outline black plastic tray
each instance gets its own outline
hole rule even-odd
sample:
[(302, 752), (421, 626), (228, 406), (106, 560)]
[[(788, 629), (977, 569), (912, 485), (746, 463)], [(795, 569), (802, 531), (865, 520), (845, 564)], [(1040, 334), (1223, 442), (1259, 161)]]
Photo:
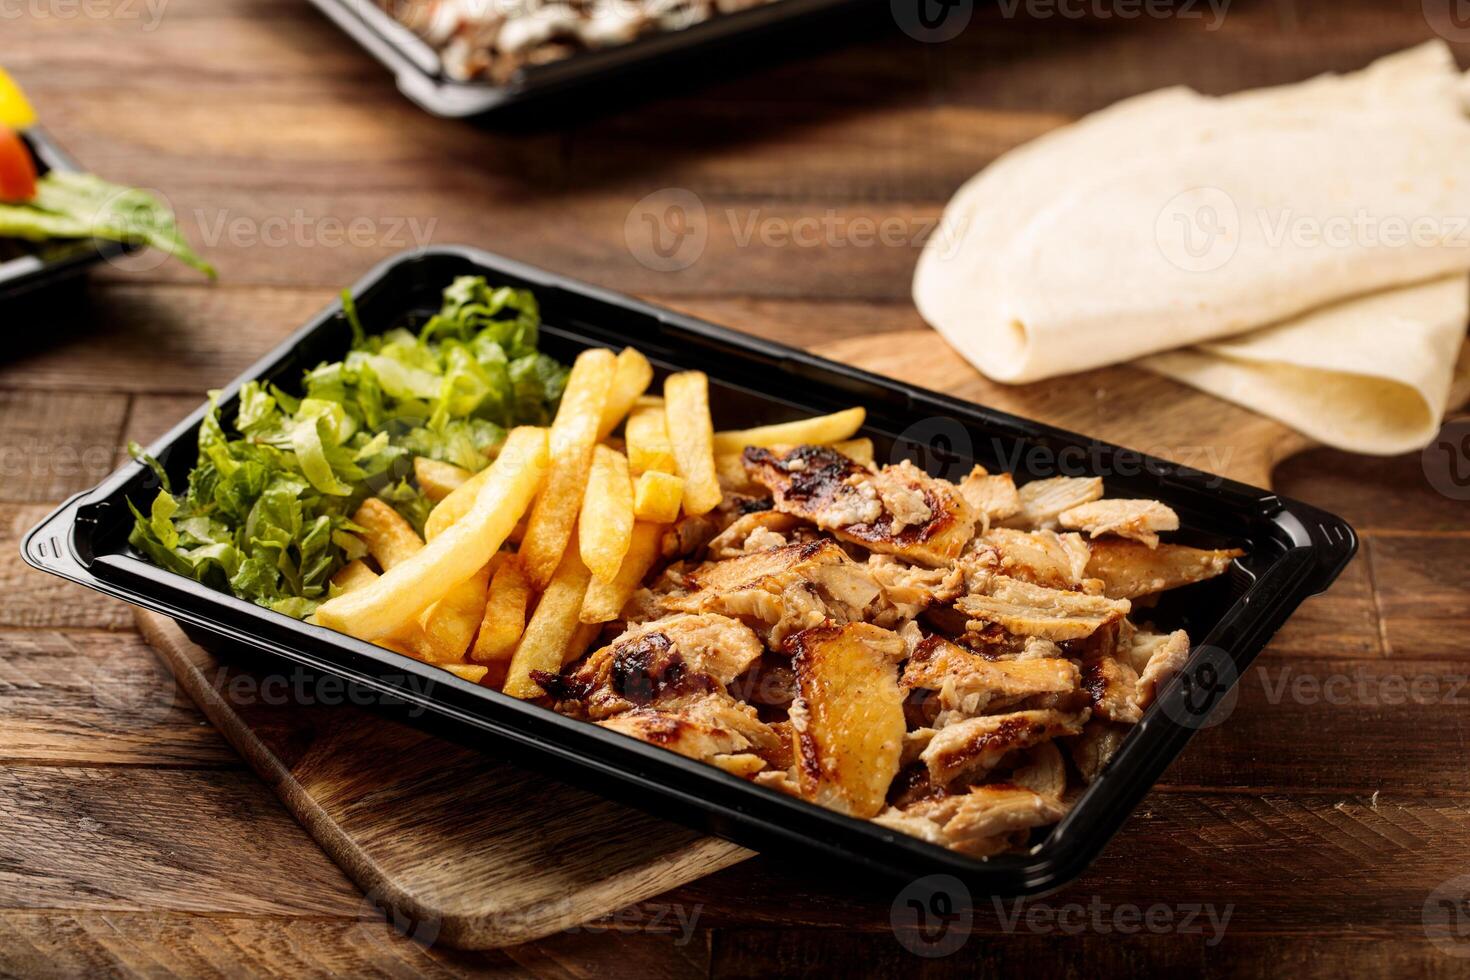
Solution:
[(855, 7), (871, 0), (778, 0), (741, 11), (717, 15), (708, 20), (683, 29), (650, 35), (618, 46), (578, 53), (548, 64), (524, 67), (504, 86), (485, 81), (462, 81), (450, 78), (443, 70), (440, 56), (433, 47), (370, 0), (310, 0), (323, 13), (394, 74), (399, 89), (408, 99), (434, 115), (459, 119), (479, 115), (537, 96), (565, 92), (590, 83), (599, 84), (617, 76), (697, 51), (702, 54), (731, 39), (794, 24), (843, 7)]
[[(663, 371), (698, 368), (710, 374), (716, 426), (748, 426), (862, 403), (879, 459), (913, 458), (932, 472), (957, 478), (976, 461), (998, 470), (1014, 464), (1019, 479), (1097, 471), (1113, 495), (1160, 498), (1180, 513), (1180, 540), (1249, 549), (1228, 575), (1168, 594), (1150, 616), (1165, 627), (1186, 627), (1197, 644), (1182, 676), (1171, 683), (1073, 810), (1028, 853), (978, 860), (762, 788), (708, 766), (467, 682), (361, 641), (266, 610), (155, 567), (128, 552), (129, 498), (146, 511), (158, 484), (146, 467), (130, 462), (96, 488), (70, 500), (28, 534), (22, 545), (25, 561), (41, 569), (171, 616), (204, 645), (270, 654), (357, 682), (408, 707), (418, 722), (632, 804), (754, 847), (840, 860), (858, 869), (909, 880), (936, 872), (957, 875), (980, 894), (1009, 895), (1045, 891), (1077, 875), (1095, 856), (1301, 600), (1328, 587), (1356, 551), (1355, 533), (1344, 521), (1305, 504), (1094, 440), (874, 375), (469, 248), (436, 248), (402, 255), (380, 265), (352, 288), (367, 329), (384, 330), (405, 314), (435, 310), (441, 289), (456, 275), (471, 274), (535, 290), (544, 315), (543, 348), (564, 360), (587, 346), (636, 345)], [(305, 368), (342, 356), (351, 335), (334, 303), (221, 393), (222, 416), (233, 419), (239, 385), (261, 376), (295, 389)], [(202, 406), (151, 447), (178, 486), (194, 463)]]
[[(7, 260), (0, 256), (0, 301), (27, 295), (70, 279), (97, 262), (127, 254), (131, 247), (121, 243), (95, 240), (25, 243), (26, 254)], [(51, 138), (41, 127), (31, 127), (21, 134), (37, 163), (39, 172), (77, 172), (80, 168)]]

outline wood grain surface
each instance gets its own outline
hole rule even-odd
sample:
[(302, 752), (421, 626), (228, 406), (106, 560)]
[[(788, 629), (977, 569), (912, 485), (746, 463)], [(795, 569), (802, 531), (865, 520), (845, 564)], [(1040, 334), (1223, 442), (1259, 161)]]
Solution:
[[(1332, 592), (1308, 603), (1251, 669), (1228, 722), (1201, 733), (1092, 869), (1071, 887), (1016, 907), (985, 900), (937, 924), (957, 947), (941, 957), (892, 914), (903, 896), (759, 856), (551, 937), (489, 953), (460, 953), (422, 933), (417, 943), (384, 929), (364, 898), (156, 663), (124, 607), (22, 568), (18, 536), (61, 497), (91, 485), (112, 466), (126, 440), (154, 438), (213, 386), (229, 380), (375, 262), (419, 240), (472, 243), (759, 334), (814, 348), (906, 331), (942, 366), (947, 356), (907, 301), (916, 248), (962, 180), (1006, 148), (1121, 97), (1175, 82), (1216, 93), (1344, 69), (1433, 36), (1433, 5), (1413, 0), (1235, 0), (1215, 30), (1205, 17), (1046, 16), (1039, 5), (978, 6), (965, 32), (946, 44), (922, 44), (890, 29), (730, 67), (730, 75), (578, 118), (498, 128), (435, 121), (403, 101), (377, 66), (300, 0), (177, 0), (78, 7), (41, 0), (5, 11), (0, 61), (29, 90), (48, 128), (93, 171), (163, 192), (223, 277), (213, 286), (172, 265), (108, 268), (37, 310), (0, 310), (7, 345), (0, 371), (0, 689), (0, 975), (741, 976), (794, 975), (1467, 975), (1466, 941), (1448, 933), (1470, 866), (1470, 656), (1467, 652), (1466, 502), (1437, 493), (1433, 458), (1368, 459), (1311, 449), (1276, 465), (1273, 486), (1342, 514), (1364, 533), (1364, 549)], [(1075, 428), (1145, 448), (1186, 446), (1162, 404), (1154, 427), (1128, 438), (1110, 407), (1139, 377), (1125, 369), (995, 392), (951, 362), (954, 385), (1028, 414), (1065, 413)], [(662, 273), (639, 262), (627, 219), (647, 195), (671, 187), (697, 194), (709, 223), (704, 254), (686, 269)], [(1205, 438), (1234, 472), (1261, 472), (1295, 448), (1286, 438), (1233, 446)], [(860, 221), (897, 221), (897, 241), (858, 244)], [(781, 236), (797, 227), (836, 228), (810, 242)]]

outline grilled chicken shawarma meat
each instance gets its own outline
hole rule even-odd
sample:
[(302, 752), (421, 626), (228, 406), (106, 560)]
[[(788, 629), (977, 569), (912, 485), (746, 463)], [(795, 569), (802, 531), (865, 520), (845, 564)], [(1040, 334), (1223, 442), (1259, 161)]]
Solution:
[(752, 479), (771, 490), (776, 510), (798, 516), (843, 539), (881, 554), (895, 555), (928, 566), (945, 566), (957, 559), (974, 532), (976, 514), (954, 485), (928, 476), (908, 461), (880, 468), (875, 472), (828, 447), (800, 446), (780, 456), (763, 448), (747, 448), (744, 463)]
[(803, 631), (791, 639), (799, 695), (790, 710), (796, 781), (803, 797), (840, 812), (864, 818), (875, 816), (883, 807), (890, 784), (898, 771), (906, 728), (896, 663), (906, 650), (898, 635), (868, 624), (856, 623), (843, 626), (829, 626)]
[(1132, 724), (1140, 721), (1142, 713), (1136, 700), (1138, 676), (1132, 667), (1112, 657), (1105, 657), (1087, 662), (1082, 667), (1082, 689), (1086, 692), (1094, 716), (1105, 720)]
[(595, 720), (640, 706), (669, 707), (711, 691), (722, 692), (761, 657), (765, 648), (757, 636), (741, 622), (718, 614), (676, 615), (635, 626), (561, 675), (543, 675), (537, 680), (565, 713), (576, 710)]
[(880, 597), (882, 590), (862, 566), (855, 562), (834, 541), (819, 538), (706, 565), (691, 572), (687, 578), (697, 591), (663, 600), (669, 610), (696, 612), (714, 611), (759, 625), (773, 647), (781, 647), (790, 634), (831, 621), (841, 623), (862, 620), (865, 609)]
[(1229, 569), (1234, 559), (1245, 553), (1237, 549), (1207, 550), (1171, 544), (1160, 544), (1155, 549), (1139, 542), (1111, 539), (1102, 539), (1091, 543), (1091, 556), (1086, 570), (1087, 575), (1104, 582), (1104, 595), (1116, 599), (1129, 599), (1181, 587), (1218, 576)]
[(1088, 719), (1087, 711), (1072, 713), (1048, 709), (1038, 709), (995, 715), (983, 715), (957, 721), (937, 731), (920, 756), (934, 785), (945, 785), (961, 777), (974, 779), (994, 768), (1011, 752), (1059, 737), (1079, 734)]
[(1076, 533), (1061, 534), (1047, 530), (1029, 532), (1006, 528), (995, 528), (978, 538), (974, 547), (994, 549), (998, 559), (998, 569), (1002, 574), (1038, 585), (1058, 589), (1075, 589), (1083, 585), (1091, 552), (1088, 544)]
[(988, 660), (937, 635), (925, 638), (911, 653), (899, 682), (906, 692), (921, 689), (938, 692), (940, 708), (969, 716), (1001, 709), (1038, 695), (1067, 693), (1077, 689), (1080, 677), (1077, 665), (1068, 659)]
[(1060, 513), (1102, 498), (1104, 490), (1102, 480), (1095, 477), (1056, 477), (1031, 481), (1018, 489), (1022, 509), (1004, 522), (1007, 527), (1035, 530), (1049, 530), (1058, 528)]
[(1138, 673), (1136, 700), (1141, 709), (1146, 709), (1155, 699), (1160, 688), (1182, 669), (1189, 657), (1191, 646), (1187, 633), (1183, 630), (1178, 630), (1165, 636), (1141, 633), (1135, 635), (1132, 639), (1128, 656), (1129, 665)]
[(908, 462), (876, 469), (825, 446), (747, 450), (738, 458), (747, 491), (771, 497), (726, 496), (719, 508), (665, 529), (661, 562), (621, 610), (623, 634), (558, 673), (533, 676), (562, 712), (715, 766), (758, 785), (979, 857), (1027, 847), (1033, 829), (1060, 820), (1080, 793), (1078, 778), (1092, 782), (1191, 652), (1187, 634), (1140, 631), (1129, 618), (1134, 599), (1221, 574), (1241, 552), (1199, 550), (1156, 540), (1179, 523), (1172, 511), (1155, 501), (1105, 500), (1100, 479), (1057, 478), (1016, 487), (1010, 476), (976, 469), (959, 485), (930, 477)]
[(975, 787), (964, 794), (920, 801), (902, 809), (891, 807), (873, 819), (875, 823), (975, 857), (986, 857), (1024, 845), (1027, 830), (1057, 822), (1067, 811), (1058, 800), (1041, 795), (1026, 787), (1001, 784)]
[(767, 767), (763, 753), (779, 752), (779, 740), (775, 732), (759, 719), (753, 707), (720, 693), (708, 693), (672, 709), (641, 707), (622, 712), (596, 722), (601, 726), (694, 759), (710, 763), (735, 774), (749, 777)]
[(1085, 783), (1090, 784), (1102, 773), (1130, 731), (1131, 727), (1097, 719), (1087, 722), (1079, 736), (1062, 740)]
[(1159, 545), (1158, 532), (1177, 530), (1179, 526), (1178, 516), (1173, 510), (1159, 501), (1146, 500), (1109, 499), (1094, 501), (1068, 509), (1059, 515), (1059, 522), (1064, 527), (1088, 532), (1092, 539), (1109, 534), (1138, 541), (1153, 549)]
[(982, 522), (982, 528), (988, 530), (994, 524), (1016, 515), (1022, 508), (1022, 501), (1011, 474), (990, 475), (984, 467), (976, 465), (959, 485), (960, 492)]
[(984, 594), (963, 596), (955, 603), (957, 610), (973, 618), (967, 628), (978, 632), (993, 623), (1011, 634), (1035, 636), (1055, 641), (1075, 640), (1087, 637), (1103, 626), (1119, 619), (1130, 611), (1128, 601), (1048, 588), (1000, 575), (993, 578)]

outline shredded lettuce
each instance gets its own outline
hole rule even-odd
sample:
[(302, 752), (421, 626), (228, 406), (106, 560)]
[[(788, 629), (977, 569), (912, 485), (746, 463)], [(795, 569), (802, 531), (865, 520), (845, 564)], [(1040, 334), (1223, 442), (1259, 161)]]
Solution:
[(306, 617), (330, 595), (330, 578), (343, 564), (366, 553), (350, 517), (369, 495), (385, 500), (421, 531), (432, 505), (412, 480), (412, 458), (422, 455), (479, 471), (513, 424), (544, 424), (553, 416), (566, 382), (566, 368), (536, 350), (540, 313), (529, 291), (490, 287), (481, 277), (460, 277), (444, 290), (441, 309), (414, 331), (409, 323), (379, 335), (365, 334), (350, 295), (343, 296), (343, 315), (352, 329), (353, 343), (347, 357), (306, 371), (298, 395), (261, 381), (248, 382), (240, 391), (231, 435), (222, 424), (215, 394), (198, 433), (198, 459), (181, 494), (173, 493), (165, 469), (134, 445), (129, 450), (154, 471), (162, 486), (146, 513), (135, 506), (131, 545), (159, 566), (291, 616)]
[(99, 239), (147, 245), (165, 252), (214, 279), (216, 270), (193, 251), (177, 227), (174, 214), (163, 202), (148, 192), (113, 184), (89, 174), (51, 171), (39, 177), (35, 197), (21, 204), (0, 204), (0, 236), (38, 242), (56, 239)]

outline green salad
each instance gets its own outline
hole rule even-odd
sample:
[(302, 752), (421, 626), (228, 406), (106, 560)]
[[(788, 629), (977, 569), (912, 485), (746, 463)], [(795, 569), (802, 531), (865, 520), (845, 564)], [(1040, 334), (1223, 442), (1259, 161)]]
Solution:
[(530, 291), (490, 287), (482, 277), (459, 277), (443, 292), (441, 310), (420, 325), (408, 323), (381, 335), (365, 336), (350, 296), (343, 295), (344, 314), (355, 336), (348, 356), (305, 372), (299, 397), (272, 385), (250, 382), (242, 388), (232, 432), (222, 424), (213, 391), (198, 437), (199, 457), (183, 491), (175, 494), (162, 467), (134, 445), (129, 450), (153, 467), (163, 485), (147, 514), (137, 511), (129, 542), (158, 565), (285, 614), (304, 618), (329, 597), (329, 579), (345, 563), (366, 553), (349, 517), (369, 495), (385, 500), (421, 531), (431, 505), (412, 479), (412, 458), (421, 455), (476, 471), (488, 464), (510, 425), (549, 423), (566, 382), (567, 368), (537, 350), (540, 315)]

